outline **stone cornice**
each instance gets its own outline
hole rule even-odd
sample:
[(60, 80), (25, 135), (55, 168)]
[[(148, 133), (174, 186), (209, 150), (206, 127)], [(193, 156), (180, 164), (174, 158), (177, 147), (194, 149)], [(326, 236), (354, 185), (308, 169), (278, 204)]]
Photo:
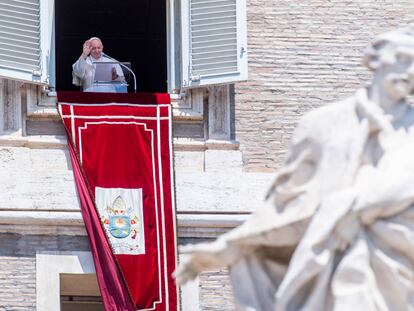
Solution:
[[(47, 135), (39, 136), (24, 136), (14, 133), (7, 133), (4, 135), (0, 135), (0, 146), (11, 147), (24, 147), (38, 149), (63, 149), (67, 148), (66, 136)], [(208, 141), (190, 139), (174, 138), (173, 145), (175, 151), (194, 151), (217, 150), (237, 150), (239, 147), (239, 143), (234, 141), (206, 140)]]
[[(0, 233), (10, 233), (26, 235), (86, 235), (81, 213), (80, 212), (46, 211), (0, 211)], [(178, 237), (205, 238), (214, 238), (241, 224), (248, 216), (248, 214), (224, 214), (182, 213), (178, 213), (177, 218)]]

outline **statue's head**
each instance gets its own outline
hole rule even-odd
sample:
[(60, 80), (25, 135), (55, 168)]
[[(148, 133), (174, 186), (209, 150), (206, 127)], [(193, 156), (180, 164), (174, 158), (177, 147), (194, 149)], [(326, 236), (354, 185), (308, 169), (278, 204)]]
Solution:
[(414, 93), (414, 24), (410, 26), (382, 34), (375, 38), (370, 46), (366, 51), (364, 58), (364, 64), (370, 69), (374, 71), (376, 81), (380, 81), (381, 85), (390, 96), (396, 100), (400, 100), (404, 98), (408, 95)]

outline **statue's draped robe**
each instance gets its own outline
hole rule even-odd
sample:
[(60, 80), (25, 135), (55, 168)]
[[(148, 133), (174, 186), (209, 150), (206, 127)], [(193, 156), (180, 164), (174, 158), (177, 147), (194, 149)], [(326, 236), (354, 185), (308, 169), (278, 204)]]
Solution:
[[(225, 265), (230, 266), (230, 272), (236, 304), (239, 310), (313, 311), (344, 310), (411, 310), (408, 304), (414, 305), (413, 287), (414, 243), (414, 209), (410, 208), (414, 195), (414, 166), (408, 159), (414, 159), (414, 148), (409, 146), (410, 139), (401, 138), (400, 143), (386, 143), (393, 130), (379, 108), (367, 100), (366, 90), (360, 90), (355, 96), (344, 101), (320, 108), (306, 115), (298, 124), (285, 166), (280, 170), (272, 186), (267, 205), (253, 214), (243, 225), (221, 237), (215, 243), (196, 246), (189, 260), (200, 269), (216, 268)], [(405, 155), (405, 162), (396, 160), (401, 154)], [(408, 146), (403, 150), (398, 150), (398, 146)], [(388, 153), (387, 148), (395, 151)], [(384, 143), (380, 145), (382, 135)]]

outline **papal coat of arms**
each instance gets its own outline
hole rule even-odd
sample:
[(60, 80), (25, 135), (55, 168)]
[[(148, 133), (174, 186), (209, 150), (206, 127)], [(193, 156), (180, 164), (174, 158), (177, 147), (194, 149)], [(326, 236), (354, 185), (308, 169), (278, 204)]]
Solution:
[(112, 248), (115, 254), (141, 254), (145, 253), (145, 247), (142, 204), (142, 189), (105, 188), (96, 187), (95, 194), (96, 205), (104, 228), (109, 239)]

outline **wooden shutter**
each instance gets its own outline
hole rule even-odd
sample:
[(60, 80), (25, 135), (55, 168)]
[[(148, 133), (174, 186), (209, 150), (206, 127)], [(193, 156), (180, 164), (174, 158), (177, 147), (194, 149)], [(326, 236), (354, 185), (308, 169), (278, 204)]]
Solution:
[(247, 79), (246, 23), (246, 5), (244, 0), (186, 0), (182, 2), (182, 76), (183, 87), (191, 87), (200, 86), (218, 83), (228, 83)]
[(42, 16), (41, 12), (45, 12), (47, 10), (42, 10), (41, 5), (47, 2), (43, 0), (0, 0), (0, 76), (7, 78), (20, 80), (37, 83), (45, 83), (46, 81), (42, 58), (42, 40), (41, 18), (49, 18), (46, 16)]

